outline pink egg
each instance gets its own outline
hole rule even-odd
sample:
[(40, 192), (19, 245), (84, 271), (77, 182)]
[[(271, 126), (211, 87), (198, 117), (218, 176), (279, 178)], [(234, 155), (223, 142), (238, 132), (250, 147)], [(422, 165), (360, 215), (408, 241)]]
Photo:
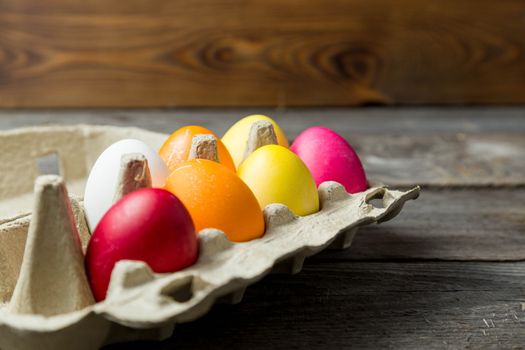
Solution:
[(146, 188), (128, 194), (111, 207), (98, 224), (90, 240), (87, 250), (85, 262), (88, 279), (93, 293), (97, 301), (105, 299), (113, 268), (118, 261), (123, 259), (143, 261), (147, 263), (154, 272), (160, 273), (177, 271), (193, 264), (198, 259), (198, 243), (193, 222), (188, 211), (178, 198), (166, 190), (155, 188)]
[(312, 174), (317, 186), (326, 181), (334, 181), (338, 182), (344, 186), (347, 192), (351, 193), (355, 193), (363, 191), (367, 189), (367, 181), (364, 169), (360, 160), (357, 154), (346, 140), (334, 131), (324, 127), (316, 126), (303, 131), (295, 140), (291, 146), (291, 150), (301, 158)]

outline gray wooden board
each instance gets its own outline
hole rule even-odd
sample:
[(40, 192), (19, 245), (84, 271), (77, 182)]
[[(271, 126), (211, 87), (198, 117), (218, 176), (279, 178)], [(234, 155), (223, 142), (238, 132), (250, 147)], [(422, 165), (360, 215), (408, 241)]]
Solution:
[[(461, 109), (367, 109), (260, 111), (276, 117), (292, 139), (307, 127), (314, 125), (326, 125), (341, 133), (358, 150), (370, 180), (375, 184), (387, 184), (393, 186), (408, 186), (414, 184), (438, 186), (498, 185), (504, 186), (525, 184), (525, 117), (525, 108)], [(196, 124), (206, 126), (220, 135), (239, 118), (257, 110), (226, 110), (219, 111), (201, 110), (161, 111), (58, 111), (36, 112), (24, 111), (0, 112), (0, 129), (32, 125), (87, 123), (136, 126), (166, 133), (170, 133), (183, 125)]]
[(391, 108), (287, 109), (202, 109), (110, 110), (0, 110), (0, 129), (32, 125), (91, 123), (141, 127), (155, 131), (168, 133), (184, 125), (193, 124), (206, 126), (214, 130), (217, 134), (222, 135), (230, 125), (244, 116), (251, 114), (266, 114), (276, 119), (286, 130), (288, 137), (295, 138), (304, 128), (314, 125), (324, 125), (347, 135), (369, 133), (398, 134), (407, 135), (438, 134), (499, 132), (523, 134), (525, 130), (525, 107), (455, 107), (447, 108), (413, 107), (411, 108)]
[(112, 110), (78, 111), (0, 111), (0, 129), (32, 125), (89, 123), (134, 126), (167, 133), (185, 124), (201, 124), (221, 134), (236, 120), (245, 115), (257, 112), (275, 116), (292, 139), (307, 126), (323, 124), (336, 130), (351, 141), (361, 155), (371, 179), (393, 186), (426, 185), (417, 202), (408, 203), (401, 215), (389, 222), (361, 229), (350, 248), (343, 251), (325, 251), (306, 260), (304, 270), (296, 276), (272, 275), (249, 287), (241, 304), (216, 306), (206, 317), (191, 323), (177, 326), (174, 336), (161, 343), (130, 343), (110, 348), (251, 348), (400, 348), (404, 349), (479, 348), (524, 348), (525, 341), (525, 260), (525, 218), (525, 161), (525, 108), (395, 108), (280, 110), (153, 110), (131, 111)]
[(477, 134), (468, 134), (458, 133), (454, 135), (398, 135), (394, 136), (376, 135), (356, 135), (350, 138), (362, 160), (369, 178), (377, 183), (386, 184), (393, 186), (409, 186), (415, 184), (437, 186), (447, 186), (494, 185), (498, 186), (521, 185), (525, 184), (525, 134), (515, 135), (497, 133)]
[[(307, 261), (304, 270), (296, 276), (276, 275), (270, 276), (247, 290), (243, 301), (237, 305), (216, 306), (209, 314), (194, 322), (177, 326), (173, 337), (161, 343), (135, 343), (135, 348), (176, 349), (196, 348), (209, 349), (267, 349), (314, 348), (318, 349), (365, 348), (434, 349), (453, 348), (517, 348), (525, 344), (525, 313), (522, 308), (525, 292), (525, 263), (437, 262), (387, 263), (367, 262), (311, 263)], [(107, 349), (127, 349), (131, 344), (111, 346)]]
[(463, 189), (449, 189), (423, 190), (417, 201), (407, 203), (400, 215), (393, 220), (381, 224), (364, 227), (358, 232), (351, 247), (342, 251), (326, 251), (311, 259), (352, 260), (375, 259), (385, 260), (400, 259), (478, 260), (525, 260), (525, 188), (465, 188)]

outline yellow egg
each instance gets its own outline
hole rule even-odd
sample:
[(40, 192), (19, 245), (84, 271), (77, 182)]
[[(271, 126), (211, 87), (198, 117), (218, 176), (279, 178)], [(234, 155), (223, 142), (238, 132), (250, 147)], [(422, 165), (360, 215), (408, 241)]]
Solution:
[(278, 144), (288, 148), (289, 146), (287, 139), (283, 131), (273, 119), (263, 115), (250, 115), (238, 121), (232, 126), (228, 130), (224, 135), (221, 140), (228, 150), (233, 159), (236, 167), (238, 168), (244, 157), (245, 150), (252, 124), (257, 121), (263, 120), (271, 122), (273, 125)]
[(280, 203), (286, 205), (295, 214), (301, 216), (312, 214), (319, 210), (319, 201), (317, 187), (311, 174), (305, 164), (295, 154), (285, 147), (278, 145), (266, 145), (258, 149), (248, 156), (238, 169), (238, 175), (250, 188), (255, 195), (262, 209), (270, 203)]

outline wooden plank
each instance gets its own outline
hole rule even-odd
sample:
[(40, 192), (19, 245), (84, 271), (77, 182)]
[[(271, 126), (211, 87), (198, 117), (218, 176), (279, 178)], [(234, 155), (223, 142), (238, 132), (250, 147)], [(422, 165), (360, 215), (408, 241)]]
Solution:
[(525, 65), (521, 55), (525, 48), (524, 23), (525, 6), (520, 0), (478, 1), (474, 7), (469, 0), (399, 1), (325, 0), (261, 0), (240, 3), (232, 0), (151, 0), (110, 1), (52, 0), (37, 5), (33, 0), (5, 0), (0, 3), (0, 107), (88, 107), (215, 106), (307, 106), (381, 104), (496, 104), (525, 102)]
[[(350, 249), (343, 251), (327, 251), (306, 260), (304, 270), (296, 276), (270, 276), (247, 290), (245, 298), (238, 306), (215, 306), (211, 313), (197, 321), (176, 327), (174, 336), (161, 343), (139, 343), (111, 346), (107, 349), (134, 348), (287, 348), (391, 348), (414, 349), (469, 348), (518, 348), (525, 343), (525, 305), (525, 262), (497, 262), (480, 260), (523, 260), (525, 223), (523, 199), (525, 190), (522, 185), (505, 188), (480, 188), (491, 179), (500, 184), (503, 177), (495, 169), (508, 169), (507, 179), (518, 178), (511, 173), (522, 174), (522, 157), (506, 150), (501, 154), (467, 153), (475, 144), (490, 142), (522, 152), (524, 127), (523, 108), (511, 109), (394, 109), (280, 111), (278, 117), (292, 139), (306, 126), (324, 123), (337, 130), (354, 143), (362, 154), (395, 159), (407, 155), (418, 160), (413, 173), (397, 174), (386, 166), (373, 172), (395, 179), (419, 179), (430, 171), (433, 158), (450, 174), (462, 174), (454, 167), (464, 160), (472, 160), (467, 169), (472, 174), (462, 178), (464, 188), (425, 188), (417, 201), (408, 204), (400, 215), (392, 221), (361, 229)], [(214, 111), (138, 111), (0, 112), (0, 129), (36, 124), (89, 122), (102, 124), (135, 125), (159, 131), (169, 132), (184, 124), (202, 124), (222, 132), (231, 123), (246, 113), (238, 110)], [(442, 172), (431, 181), (444, 178)], [(477, 167), (481, 169), (478, 175), (473, 170)]]
[(363, 163), (369, 179), (376, 184), (385, 184), (393, 186), (412, 186), (416, 184), (423, 186), (480, 186), (484, 185), (499, 186), (525, 185), (525, 133), (515, 135), (503, 134), (466, 134), (423, 136), (409, 135), (356, 135), (346, 138), (354, 146)]
[[(215, 307), (208, 315), (194, 322), (177, 326), (173, 337), (161, 343), (136, 343), (137, 348), (171, 349), (178, 348), (205, 349), (209, 348), (276, 349), (338, 349), (351, 347), (361, 349), (393, 348), (404, 349), (518, 348), (525, 343), (525, 313), (523, 309), (525, 286), (525, 263), (470, 263), (448, 262), (408, 263), (368, 263), (348, 262), (321, 264), (307, 263), (303, 271), (295, 276), (270, 276), (247, 290), (244, 299), (240, 304)], [(128, 345), (115, 345), (106, 349), (122, 349)]]
[[(485, 185), (508, 186), (525, 184), (525, 128), (525, 110), (521, 108), (503, 109), (459, 109), (451, 110), (427, 109), (325, 110), (307, 111), (298, 109), (276, 114), (277, 118), (291, 140), (307, 127), (322, 124), (337, 130), (354, 145), (361, 157), (370, 179), (375, 183), (387, 184), (391, 186), (410, 186), (414, 184), (436, 186), (476, 186)], [(132, 125), (166, 133), (170, 133), (182, 125), (199, 124), (210, 128), (220, 135), (238, 119), (255, 110), (199, 111), (98, 111), (0, 112), (0, 129), (29, 125), (94, 123), (127, 126)]]
[(525, 214), (525, 189), (457, 189), (423, 190), (416, 202), (406, 204), (401, 214), (394, 219), (376, 226), (368, 226), (359, 230), (350, 249), (339, 251), (326, 251), (310, 259), (322, 261), (355, 260), (384, 260), (409, 259), (454, 260), (462, 261), (475, 260), (503, 261), (508, 260), (525, 260)]
[(169, 133), (184, 125), (204, 125), (221, 136), (230, 126), (242, 117), (253, 114), (263, 114), (271, 116), (284, 128), (288, 137), (293, 140), (301, 131), (310, 126), (321, 125), (334, 129), (346, 137), (365, 134), (412, 135), (454, 135), (458, 133), (503, 133), (512, 135), (525, 133), (525, 107), (461, 107), (437, 108), (433, 107), (389, 108), (367, 107), (369, 108), (319, 108), (297, 109), (244, 108), (224, 109), (160, 109), (132, 110), (128, 109), (98, 110), (0, 110), (0, 129), (5, 129), (32, 125), (55, 124), (74, 124), (85, 123), (124, 126), (135, 126), (159, 132)]

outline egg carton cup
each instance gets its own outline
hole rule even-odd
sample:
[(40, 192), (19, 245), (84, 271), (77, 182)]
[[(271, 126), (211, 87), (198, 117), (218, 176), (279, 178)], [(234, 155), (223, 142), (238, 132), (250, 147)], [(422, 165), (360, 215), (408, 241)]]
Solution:
[[(322, 183), (319, 187), (321, 209), (318, 213), (301, 217), (296, 216), (283, 204), (271, 204), (264, 209), (266, 231), (263, 237), (248, 242), (232, 243), (220, 230), (206, 229), (199, 233), (200, 256), (196, 264), (178, 272), (157, 275), (143, 262), (123, 260), (117, 263), (113, 271), (106, 300), (95, 304), (85, 292), (88, 287), (84, 276), (76, 270), (90, 236), (78, 191), (82, 191), (88, 172), (100, 152), (115, 141), (125, 138), (137, 138), (157, 149), (167, 136), (138, 129), (79, 125), (67, 127), (29, 128), (0, 133), (0, 160), (8, 166), (2, 175), (14, 182), (16, 189), (8, 188), (9, 181), (0, 183), (0, 202), (2, 210), (0, 218), (0, 323), (0, 349), (64, 348), (95, 349), (105, 344), (134, 340), (160, 340), (170, 336), (176, 324), (192, 321), (203, 315), (217, 302), (236, 303), (241, 301), (246, 288), (271, 272), (296, 273), (301, 270), (304, 259), (328, 247), (348, 248), (359, 226), (391, 220), (400, 212), (405, 202), (418, 197), (419, 187), (403, 192), (378, 187), (356, 194), (348, 194), (340, 184), (333, 182)], [(54, 175), (39, 178), (33, 188), (34, 179), (39, 173), (38, 161), (49, 154), (57, 154), (59, 171), (67, 183)], [(59, 250), (43, 249), (37, 238), (62, 239)], [(48, 288), (43, 284), (31, 286), (31, 280), (48, 280)], [(53, 290), (56, 284), (64, 284), (71, 292)], [(28, 169), (20, 173), (19, 159)], [(16, 204), (20, 206), (20, 210), (8, 207)], [(381, 199), (381, 205), (374, 206), (377, 199)], [(62, 231), (70, 232), (65, 240)], [(68, 196), (66, 185), (73, 192)], [(19, 278), (26, 283), (16, 283)]]

